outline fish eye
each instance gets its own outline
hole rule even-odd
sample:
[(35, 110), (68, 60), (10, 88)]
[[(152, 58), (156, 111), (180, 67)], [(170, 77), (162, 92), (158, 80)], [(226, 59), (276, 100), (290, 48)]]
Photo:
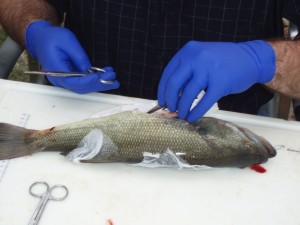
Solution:
[(247, 148), (252, 148), (253, 147), (252, 143), (248, 141), (244, 141), (244, 146)]

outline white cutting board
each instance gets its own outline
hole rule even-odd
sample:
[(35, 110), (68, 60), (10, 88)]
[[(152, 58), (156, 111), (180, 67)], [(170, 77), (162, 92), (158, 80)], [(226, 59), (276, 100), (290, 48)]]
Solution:
[[(59, 183), (68, 187), (69, 195), (67, 199), (61, 202), (49, 201), (39, 225), (106, 225), (109, 219), (116, 225), (145, 225), (164, 224), (181, 225), (185, 224), (226, 225), (280, 225), (284, 224), (293, 225), (300, 225), (300, 153), (286, 150), (288, 148), (300, 151), (300, 123), (227, 112), (217, 111), (214, 116), (236, 122), (263, 136), (274, 145), (285, 145), (278, 152), (277, 156), (263, 165), (268, 171), (262, 175), (249, 169), (234, 169), (226, 168), (195, 171), (187, 170), (139, 168), (124, 164), (73, 164), (58, 153), (41, 152), (31, 156), (10, 160), (7, 168), (0, 183), (0, 225), (16, 225), (28, 223), (39, 200), (28, 194), (28, 187), (37, 180), (45, 180), (51, 185)], [(42, 129), (87, 118), (100, 111), (115, 107), (122, 104), (145, 103), (153, 104), (152, 101), (100, 94), (78, 95), (57, 88), (17, 82), (0, 80), (0, 121), (17, 124), (21, 113), (30, 114), (26, 128)]]

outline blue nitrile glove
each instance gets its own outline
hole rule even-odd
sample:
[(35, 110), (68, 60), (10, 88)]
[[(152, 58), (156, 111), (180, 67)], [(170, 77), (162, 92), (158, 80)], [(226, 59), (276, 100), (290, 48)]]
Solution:
[[(72, 72), (83, 72), (88, 74), (88, 69), (92, 66), (85, 52), (73, 33), (69, 30), (63, 27), (53, 26), (48, 22), (42, 20), (31, 23), (26, 30), (26, 45), (29, 52), (33, 57), (37, 58), (42, 67), (42, 70), (47, 71)], [(118, 88), (120, 84), (117, 80), (112, 84), (104, 84), (98, 81), (100, 79), (109, 81), (115, 79), (116, 75), (111, 67), (105, 67), (106, 73), (101, 72), (93, 73), (83, 77), (55, 77), (47, 76), (48, 80), (54, 85), (68, 89), (74, 92), (82, 94), (91, 92), (104, 91)]]
[[(161, 106), (167, 106), (171, 112), (178, 110), (178, 116), (182, 119), (186, 119), (190, 122), (193, 122), (200, 118), (222, 97), (231, 94), (239, 93), (244, 91), (256, 83), (266, 83), (272, 80), (275, 73), (275, 66), (276, 57), (273, 49), (267, 42), (260, 40), (240, 43), (218, 42), (206, 42), (190, 41), (181, 49), (176, 54), (169, 62), (164, 71), (158, 89), (158, 101)], [(190, 111), (191, 105), (199, 93), (206, 88), (204, 96), (196, 106)]]

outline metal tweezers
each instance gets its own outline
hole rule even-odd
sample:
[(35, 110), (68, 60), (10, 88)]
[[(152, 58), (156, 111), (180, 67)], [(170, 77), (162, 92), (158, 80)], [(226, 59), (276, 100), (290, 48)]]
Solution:
[[(26, 71), (23, 73), (28, 74), (44, 75), (51, 76), (60, 77), (77, 76), (86, 76), (87, 74), (87, 73), (79, 72), (66, 72), (48, 71)], [(89, 74), (97, 72), (101, 72), (105, 73), (106, 72), (104, 69), (96, 67), (91, 67), (88, 69), (88, 74)], [(114, 82), (114, 80), (105, 80), (101, 79), (98, 81), (104, 84), (113, 84)]]
[(165, 106), (155, 105), (157, 106), (155, 106), (148, 111), (146, 112), (149, 114), (151, 114), (161, 109), (162, 109), (162, 110), (166, 108)]

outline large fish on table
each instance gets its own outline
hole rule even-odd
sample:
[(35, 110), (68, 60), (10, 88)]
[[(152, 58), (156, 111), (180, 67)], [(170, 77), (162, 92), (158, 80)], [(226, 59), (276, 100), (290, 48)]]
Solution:
[(135, 112), (125, 112), (95, 119), (89, 119), (69, 124), (63, 125), (40, 131), (36, 130), (27, 129), (3, 123), (0, 124), (0, 159), (8, 159), (32, 154), (41, 151), (54, 151), (69, 152), (77, 147), (80, 141), (91, 131), (95, 129), (100, 130), (107, 141), (102, 145), (100, 153), (93, 158), (85, 161), (94, 163), (111, 162), (120, 162), (137, 163), (143, 160), (143, 154), (146, 152), (154, 154), (163, 153), (169, 149), (177, 156), (184, 160), (191, 165), (205, 165), (213, 167), (238, 167), (242, 168), (265, 162), (271, 157), (275, 156), (276, 152), (272, 146), (263, 138), (246, 129), (229, 122), (214, 118), (205, 117), (192, 124), (182, 120), (144, 113), (133, 111)]

